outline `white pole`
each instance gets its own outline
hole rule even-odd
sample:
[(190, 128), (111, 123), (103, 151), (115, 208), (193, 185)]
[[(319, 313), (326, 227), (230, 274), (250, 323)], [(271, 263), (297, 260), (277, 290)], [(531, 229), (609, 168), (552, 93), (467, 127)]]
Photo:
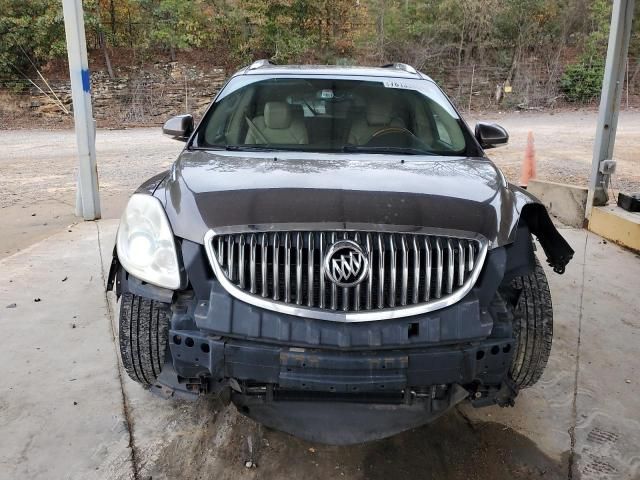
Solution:
[(475, 71), (475, 63), (473, 66), (471, 81), (471, 84), (469, 94), (468, 109), (468, 113), (470, 113), (471, 102), (472, 100), (473, 90)]
[(608, 46), (596, 132), (593, 151), (592, 168), (589, 186), (586, 209), (586, 217), (590, 217), (593, 206), (605, 205), (608, 200), (607, 190), (610, 177), (615, 165), (612, 160), (623, 87), (625, 70), (625, 61), (629, 46), (634, 8), (634, 0), (614, 0), (611, 21)]
[(79, 165), (77, 202), (76, 209), (76, 215), (81, 216), (86, 220), (95, 220), (101, 217), (96, 158), (95, 149), (95, 127), (92, 112), (90, 89), (90, 77), (89, 73), (84, 24), (84, 18), (81, 0), (63, 0), (63, 7), (70, 75), (72, 92), (73, 108)]

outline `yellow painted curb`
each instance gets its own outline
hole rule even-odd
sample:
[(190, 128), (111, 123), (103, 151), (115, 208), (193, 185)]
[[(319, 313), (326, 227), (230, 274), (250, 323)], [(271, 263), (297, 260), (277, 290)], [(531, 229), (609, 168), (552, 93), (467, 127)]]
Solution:
[(616, 206), (605, 206), (603, 207), (594, 207), (591, 213), (588, 228), (592, 232), (623, 246), (636, 251), (640, 251), (640, 214), (628, 212)]

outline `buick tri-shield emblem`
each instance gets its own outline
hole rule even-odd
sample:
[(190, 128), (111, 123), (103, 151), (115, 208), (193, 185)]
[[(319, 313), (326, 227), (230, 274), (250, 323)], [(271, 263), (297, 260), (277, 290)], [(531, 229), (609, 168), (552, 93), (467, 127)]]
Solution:
[(335, 284), (341, 287), (352, 287), (363, 281), (368, 272), (368, 259), (361, 247), (356, 243), (350, 240), (340, 240), (333, 244), (329, 249), (324, 260), (324, 267), (327, 277)]

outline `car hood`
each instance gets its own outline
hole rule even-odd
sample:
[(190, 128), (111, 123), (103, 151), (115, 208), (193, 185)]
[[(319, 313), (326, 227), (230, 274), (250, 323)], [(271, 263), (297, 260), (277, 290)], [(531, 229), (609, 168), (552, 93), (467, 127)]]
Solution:
[(333, 223), (381, 225), (413, 226), (481, 233), (495, 246), (509, 242), (517, 220), (514, 193), (493, 163), (485, 158), (440, 157), (358, 154), (329, 154), (290, 152), (221, 152), (185, 150), (154, 194), (164, 202), (175, 235), (201, 244), (208, 229), (219, 227), (293, 223)]

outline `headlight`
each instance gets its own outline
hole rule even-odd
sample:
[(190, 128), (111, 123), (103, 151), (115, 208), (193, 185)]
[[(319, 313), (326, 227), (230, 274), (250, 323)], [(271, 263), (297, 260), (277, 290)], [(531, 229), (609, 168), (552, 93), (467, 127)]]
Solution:
[(174, 290), (180, 287), (180, 271), (173, 233), (163, 207), (159, 200), (149, 195), (143, 194), (134, 194), (130, 199), (121, 219), (116, 241), (118, 258), (125, 270), (130, 274), (148, 283)]

